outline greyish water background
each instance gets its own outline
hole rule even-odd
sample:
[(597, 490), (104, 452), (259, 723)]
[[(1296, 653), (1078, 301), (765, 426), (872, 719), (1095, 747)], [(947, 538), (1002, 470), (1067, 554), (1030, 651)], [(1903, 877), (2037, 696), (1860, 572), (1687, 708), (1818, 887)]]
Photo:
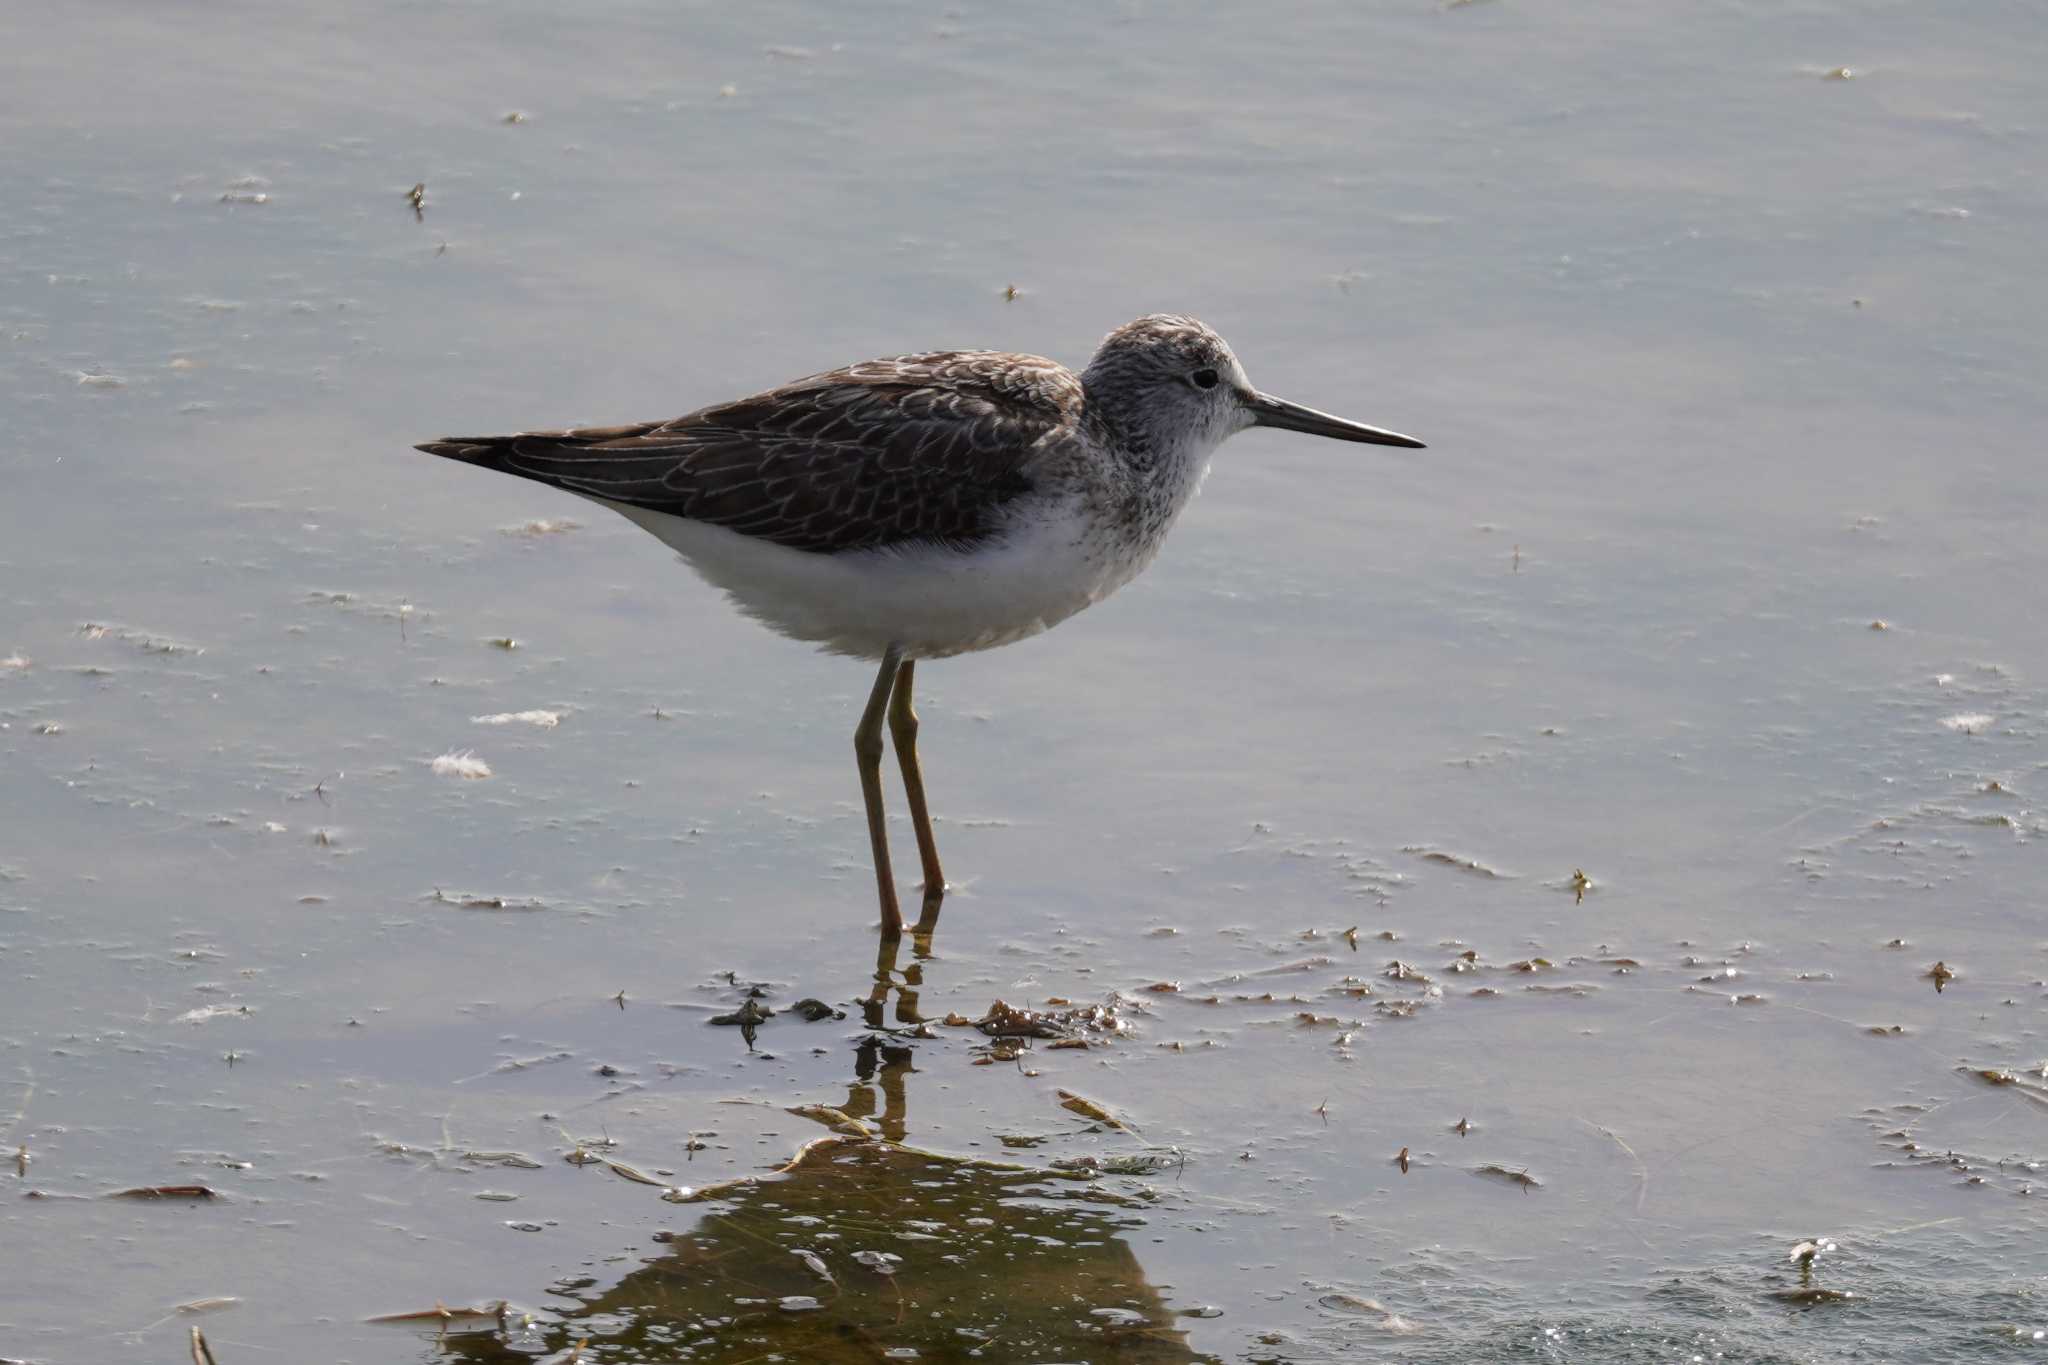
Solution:
[[(589, 1359), (661, 1359), (673, 1327), (635, 1287), (705, 1210), (565, 1157), (581, 1145), (681, 1185), (770, 1170), (821, 1129), (784, 1106), (830, 1103), (936, 1151), (1047, 1160), (1180, 1149), (1161, 1174), (1104, 1178), (1118, 1275), (1016, 1204), (1019, 1289), (1104, 1360), (1168, 1339), (1091, 1310), (1126, 1308), (1219, 1360), (1939, 1361), (2037, 1356), (2048, 1321), (2042, 834), (2048, 785), (2042, 145), (2048, 25), (2026, 4), (1171, 6), (65, 5), (15, 0), (0, 31), (0, 1080), (0, 1355), (43, 1361), (171, 1361), (198, 1320), (222, 1361), (513, 1358), (593, 1335)], [(1231, 444), (1157, 567), (1118, 597), (1035, 642), (923, 672), (924, 749), (954, 894), (908, 1015), (1128, 995), (1128, 1036), (978, 1067), (966, 1029), (864, 1057), (858, 1020), (710, 1028), (746, 981), (845, 1003), (870, 991), (874, 912), (848, 738), (868, 673), (758, 632), (632, 528), (560, 496), (411, 453), (444, 432), (659, 417), (860, 356), (940, 345), (1001, 345), (1080, 361), (1111, 324), (1160, 308), (1211, 320), (1273, 392), (1425, 437), (1413, 457), (1256, 432)], [(374, 1315), (506, 1299), (536, 1322), (499, 1341), (365, 1322)], [(979, 1302), (932, 1321), (954, 1348), (1007, 1359), (999, 1314)], [(1835, 1237), (1815, 1282), (1850, 1302), (1788, 1302), (1790, 1243)], [(61, 1198), (194, 1181), (222, 1192), (213, 1204)], [(1057, 1107), (1060, 1087), (1111, 1106), (1137, 1131), (1103, 1130)], [(841, 1241), (820, 1244), (849, 1294), (880, 1301)], [(437, 776), (432, 759), (468, 749), (491, 778)], [(556, 729), (473, 717), (556, 710)], [(972, 1241), (935, 1203), (925, 1233)]]

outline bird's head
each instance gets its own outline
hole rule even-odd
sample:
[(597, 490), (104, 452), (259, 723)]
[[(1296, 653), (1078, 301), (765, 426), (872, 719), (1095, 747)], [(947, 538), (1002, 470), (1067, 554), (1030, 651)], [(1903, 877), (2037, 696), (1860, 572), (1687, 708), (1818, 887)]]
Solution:
[(1251, 426), (1269, 426), (1350, 441), (1419, 448), (1422, 442), (1275, 398), (1255, 390), (1228, 344), (1213, 330), (1191, 317), (1155, 313), (1119, 327), (1104, 339), (1081, 377), (1090, 401), (1126, 432), (1154, 447), (1181, 447), (1205, 455), (1224, 439)]

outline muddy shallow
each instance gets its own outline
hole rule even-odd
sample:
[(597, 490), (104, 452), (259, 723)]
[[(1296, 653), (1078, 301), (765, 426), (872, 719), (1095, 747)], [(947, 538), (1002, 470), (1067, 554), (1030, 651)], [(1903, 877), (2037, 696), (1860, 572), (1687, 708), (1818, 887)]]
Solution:
[[(33, 6), (0, 82), (0, 405), (0, 1359), (167, 1361), (199, 1324), (223, 1365), (254, 1359), (591, 1359), (1121, 1359), (1968, 1360), (2045, 1348), (2048, 930), (2040, 909), (2048, 712), (2040, 394), (2042, 34), (2016, 9), (1957, 15), (1879, 5), (1558, 16), (1500, 4), (1300, 8), (1282, 22), (1158, 9), (898, 12), (881, 24), (802, 4), (713, 11), (375, 6), (335, 15)], [(1264, 387), (1431, 441), (1407, 457), (1255, 433), (1229, 445), (1159, 564), (1123, 594), (1035, 642), (920, 670), (924, 755), (953, 892), (935, 940), (877, 958), (864, 827), (847, 744), (868, 674), (759, 633), (634, 529), (563, 497), (413, 454), (443, 431), (658, 417), (861, 355), (959, 343), (1082, 357), (1111, 324), (1159, 307), (1213, 321)], [(971, 1027), (998, 1000), (1033, 1011), (1101, 1006), (1114, 1025), (1014, 1043)], [(753, 1032), (712, 1024), (755, 990), (774, 1015)], [(1803, 1274), (1791, 1247), (1833, 1239)]]

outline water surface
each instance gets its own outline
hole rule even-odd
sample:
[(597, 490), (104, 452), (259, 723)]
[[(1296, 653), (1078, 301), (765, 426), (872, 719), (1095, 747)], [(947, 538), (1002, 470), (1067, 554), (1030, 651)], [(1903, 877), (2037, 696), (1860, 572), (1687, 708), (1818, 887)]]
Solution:
[[(0, 390), (12, 433), (0, 459), (0, 1156), (0, 1357), (163, 1361), (198, 1321), (222, 1360), (533, 1357), (740, 1359), (846, 1325), (867, 1348), (1111, 1359), (1964, 1360), (2043, 1349), (2048, 936), (2039, 911), (2048, 629), (2044, 604), (2042, 30), (2026, 7), (1823, 3), (1554, 11), (1502, 1), (1209, 14), (1144, 4), (1011, 10), (474, 6), (16, 8), (0, 91)], [(860, 356), (951, 344), (1035, 349), (1077, 364), (1109, 326), (1154, 308), (1195, 312), (1224, 331), (1264, 388), (1428, 439), (1412, 457), (1259, 432), (1233, 441), (1157, 566), (1120, 596), (1032, 643), (919, 671), (926, 767), (954, 892), (935, 943), (880, 959), (850, 734), (868, 673), (759, 633), (635, 529), (555, 493), (417, 456), (409, 443), (448, 432), (657, 418)], [(689, 1204), (662, 1196), (778, 1169), (820, 1134), (848, 1140), (841, 1177), (888, 1191), (898, 1157), (789, 1109), (823, 1104), (928, 1157), (1022, 1163), (925, 1171), (929, 1200), (815, 1247), (841, 1298), (777, 1235), (704, 1275), (686, 1257), (800, 1197), (787, 1177)], [(1010, 1299), (924, 1266), (895, 1282), (943, 1328), (892, 1338), (886, 1287), (850, 1253), (929, 1247), (1030, 1244)], [(1123, 1028), (995, 1060), (975, 1021), (995, 1002), (1113, 1004)], [(817, 996), (845, 1018), (714, 1027), (755, 986), (776, 1009)], [(369, 1318), (503, 1302), (509, 1315), (454, 1332)], [(489, 779), (436, 775), (434, 758), (473, 750)], [(1834, 1238), (1804, 1285), (1789, 1246)], [(194, 1183), (215, 1200), (104, 1197)], [(1122, 1128), (1061, 1108), (1061, 1089), (1103, 1105)]]

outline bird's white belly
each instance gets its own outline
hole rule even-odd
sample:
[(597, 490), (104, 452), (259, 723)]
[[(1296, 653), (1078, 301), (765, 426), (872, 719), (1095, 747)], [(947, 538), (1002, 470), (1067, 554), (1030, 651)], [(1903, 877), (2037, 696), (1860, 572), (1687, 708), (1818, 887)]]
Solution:
[(706, 523), (596, 498), (641, 526), (673, 549), (748, 615), (789, 637), (815, 643), (830, 652), (878, 660), (892, 644), (912, 658), (934, 658), (996, 647), (1037, 634), (1099, 600), (1133, 578), (1155, 556), (1159, 541), (1139, 545), (1100, 533), (1082, 516), (1047, 516), (1020, 523), (1005, 537), (966, 551), (933, 544), (824, 554), (799, 551)]

